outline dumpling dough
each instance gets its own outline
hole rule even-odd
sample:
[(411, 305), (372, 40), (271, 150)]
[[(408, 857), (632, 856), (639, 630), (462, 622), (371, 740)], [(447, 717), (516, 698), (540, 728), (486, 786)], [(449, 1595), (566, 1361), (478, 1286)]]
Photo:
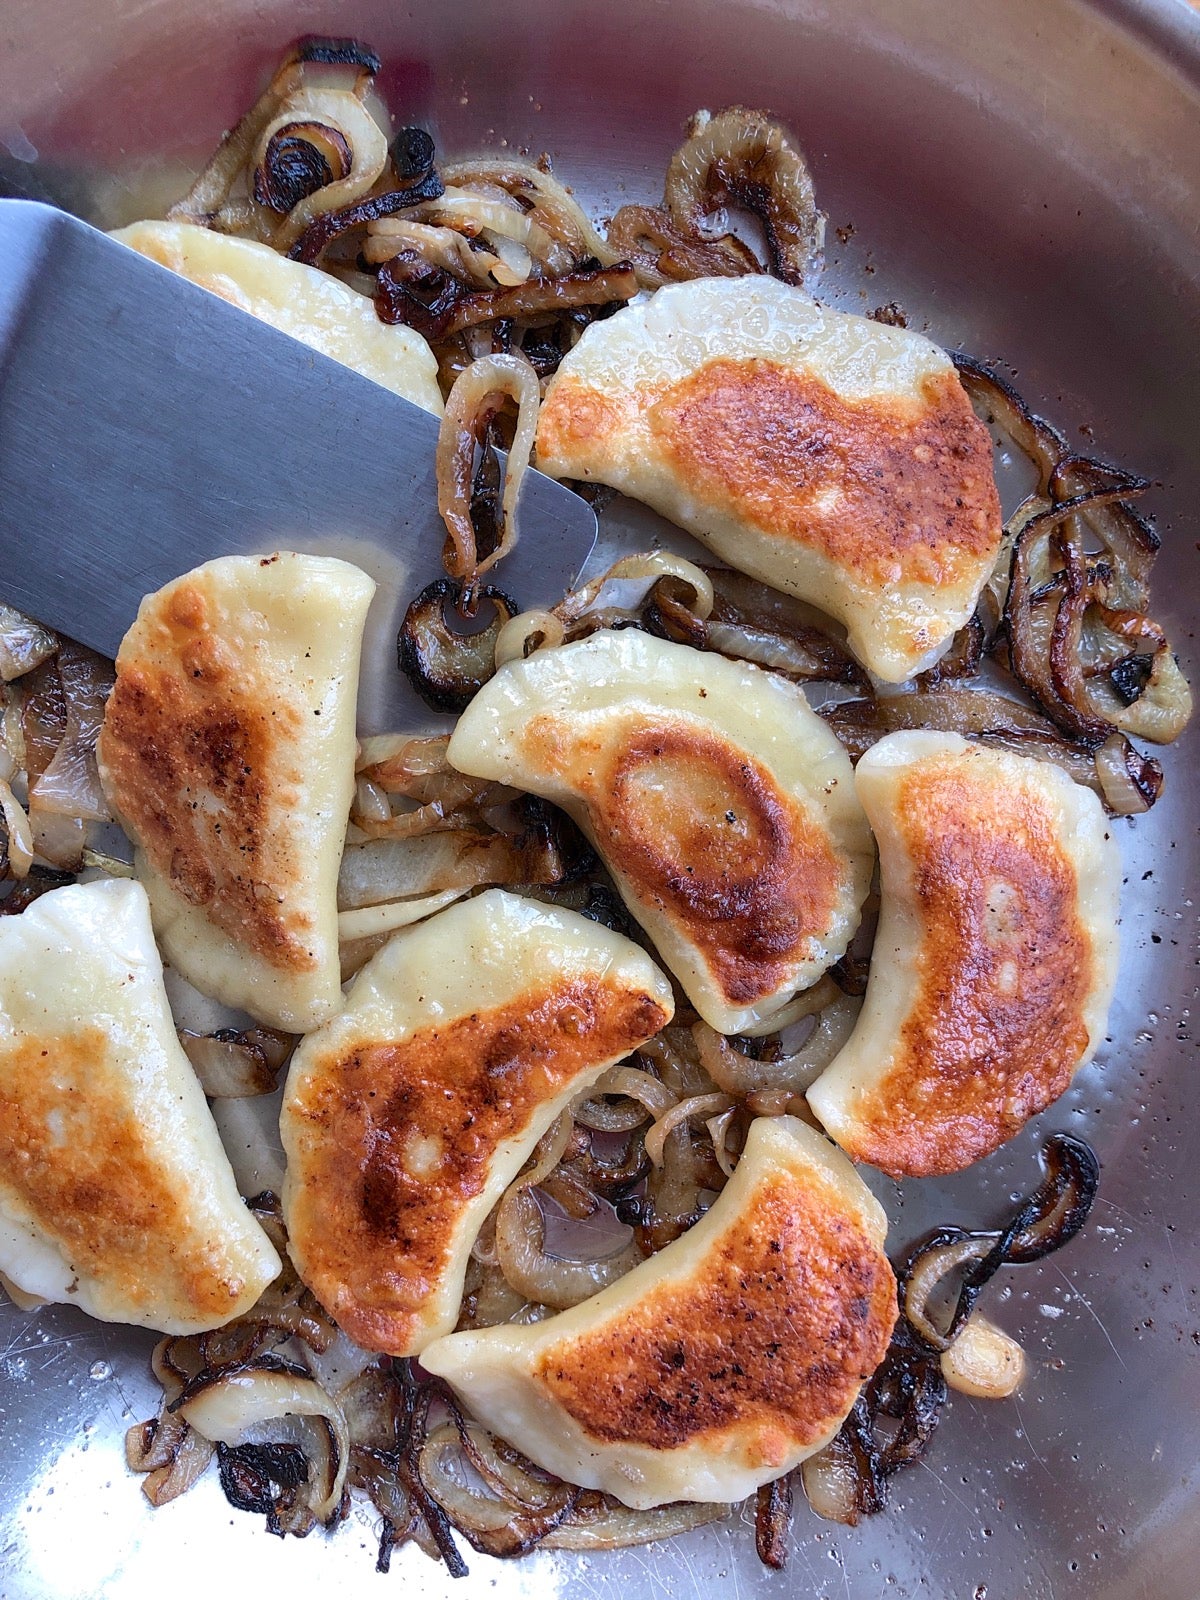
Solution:
[(681, 283), (588, 328), (552, 378), (538, 421), (537, 465), (550, 475), (604, 482), (644, 501), (701, 539), (736, 568), (815, 603), (845, 624), (852, 649), (880, 680), (899, 682), (930, 666), (971, 613), (998, 553), (1002, 530), (988, 439), (945, 353), (920, 335), (821, 307), (801, 290), (762, 275)]
[(281, 1268), (277, 1254), (241, 1199), (196, 1075), (180, 1048), (168, 1004), (144, 890), (130, 880), (109, 880), (51, 891), (16, 916), (0, 919), (0, 1270), (28, 1295), (77, 1305), (95, 1317), (182, 1335), (212, 1329), (249, 1310)]
[(628, 630), (603, 633), (505, 665), (471, 702), (452, 735), (448, 760), (461, 771), (501, 781), (551, 799), (570, 813), (592, 840), (634, 916), (643, 924), (699, 1014), (717, 1030), (731, 1034), (769, 1017), (842, 955), (858, 921), (873, 865), (873, 846), (844, 751), (821, 719), (811, 712), (800, 687), (758, 668)]
[(290, 1250), (300, 1275), (348, 1334), (366, 1348), (411, 1356), (456, 1324), (469, 1251), (485, 1218), (557, 1114), (607, 1068), (658, 1032), (674, 1015), (669, 983), (637, 945), (586, 918), (492, 890), (393, 938), (358, 975), (346, 1011), (296, 1050), (286, 1088), (280, 1125), (289, 1162), (283, 1196)]
[(194, 224), (145, 220), (116, 231), (113, 237), (153, 260), (440, 417), (443, 410), (436, 359), (425, 340), (411, 328), (381, 324), (369, 299), (322, 270), (286, 258), (265, 244), (224, 235)]
[(896, 1177), (951, 1173), (992, 1152), (1059, 1096), (1102, 1039), (1116, 972), (1120, 857), (1097, 797), (1048, 763), (984, 747), (951, 733), (896, 732), (877, 743), (858, 764), (855, 784), (879, 843), (883, 903), (864, 1007), (851, 1039), (807, 1094), (812, 1109), (844, 1150)]
[(341, 1009), (336, 885), (354, 779), (356, 699), (360, 642), (374, 583), (357, 568), (338, 560), (284, 552), (264, 557), (234, 556), (211, 561), (146, 598), (118, 653), (116, 679), (98, 744), (101, 777), (109, 800), (137, 846), (136, 868), (149, 893), (155, 930), (167, 960), (203, 992), (283, 1030), (307, 1031)]
[(812, 1128), (787, 1117), (753, 1121), (735, 1174), (709, 1212), (689, 1232), (592, 1299), (542, 1322), (451, 1334), (423, 1352), (422, 1364), (451, 1384), (474, 1416), (545, 1468), (585, 1487), (604, 1490), (638, 1510), (675, 1500), (736, 1501), (792, 1468), (831, 1439), (886, 1350), (897, 1312), (895, 1280), (883, 1250), (887, 1218), (847, 1161)]

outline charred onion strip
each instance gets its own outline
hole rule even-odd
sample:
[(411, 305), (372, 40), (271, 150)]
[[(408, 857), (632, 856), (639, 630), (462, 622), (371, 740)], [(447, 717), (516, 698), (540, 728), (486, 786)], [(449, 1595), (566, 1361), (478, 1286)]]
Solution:
[(1068, 454), (1069, 448), (1065, 437), (1054, 427), (1031, 410), (1016, 390), (990, 368), (960, 351), (950, 354), (963, 386), (984, 421), (996, 423), (1029, 459), (1038, 472), (1037, 493), (1047, 495), (1058, 464)]
[[(1066, 1244), (1083, 1227), (1095, 1198), (1100, 1166), (1087, 1144), (1061, 1132), (1050, 1137), (1040, 1153), (1046, 1177), (1000, 1230), (972, 1233), (953, 1226), (937, 1230), (910, 1249), (897, 1271), (901, 1314), (885, 1362), (865, 1386), (835, 1441), (804, 1464), (803, 1483), (817, 1514), (850, 1523), (881, 1509), (886, 1504), (888, 1478), (923, 1456), (936, 1429), (947, 1394), (941, 1359), (972, 1313), (982, 1288), (1002, 1266), (1032, 1264)], [(942, 1282), (954, 1271), (962, 1274), (950, 1315), (934, 1313), (931, 1303)]]
[(609, 251), (630, 263), (641, 287), (652, 291), (666, 284), (704, 277), (734, 277), (760, 272), (762, 266), (751, 250), (733, 235), (717, 239), (698, 238), (685, 231), (664, 208), (628, 204), (617, 211), (608, 228)]
[(477, 590), (477, 600), (492, 603), (493, 617), (483, 630), (468, 634), (451, 628), (447, 613), (460, 602), (463, 585), (448, 577), (429, 583), (408, 606), (397, 640), (398, 666), (421, 697), (435, 711), (460, 714), (480, 688), (495, 674), (495, 645), (501, 629), (519, 612), (515, 601), (489, 584)]
[(478, 325), (509, 318), (526, 318), (623, 302), (637, 294), (639, 286), (633, 268), (624, 261), (608, 267), (568, 272), (556, 277), (536, 278), (507, 287), (471, 292), (444, 273), (435, 277), (436, 270), (409, 251), (383, 262), (378, 276), (374, 307), (384, 323), (408, 323), (434, 342), (448, 339)]
[(756, 1550), (761, 1563), (774, 1570), (781, 1570), (786, 1564), (791, 1522), (793, 1494), (790, 1475), (761, 1486), (756, 1495), (755, 1526)]
[(432, 172), (418, 182), (399, 189), (368, 197), (336, 210), (327, 211), (311, 220), (287, 252), (290, 258), (311, 265), (318, 265), (322, 256), (332, 243), (354, 229), (384, 217), (394, 216), (441, 194), (442, 186), (437, 174)]

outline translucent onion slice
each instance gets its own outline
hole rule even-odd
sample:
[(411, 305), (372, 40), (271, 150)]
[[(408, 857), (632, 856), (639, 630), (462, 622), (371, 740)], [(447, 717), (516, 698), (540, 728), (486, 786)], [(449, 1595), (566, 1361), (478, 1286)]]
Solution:
[[(468, 366), (454, 382), (441, 426), (436, 455), (439, 512), (448, 528), (447, 571), (470, 588), (513, 548), (518, 538), (515, 512), (521, 481), (528, 464), (535, 434), (540, 397), (538, 378), (529, 362), (516, 353), (486, 356)], [(505, 469), (501, 539), (490, 555), (479, 559), (470, 508), (474, 473), (474, 457), (481, 415), (494, 404), (495, 396), (508, 396), (518, 404), (518, 418)]]
[(342, 1409), (313, 1378), (281, 1363), (282, 1371), (264, 1363), (207, 1377), (188, 1387), (176, 1410), (203, 1438), (235, 1447), (248, 1442), (253, 1431), (286, 1417), (315, 1419), (329, 1446), (325, 1454), (326, 1480), (311, 1508), (318, 1521), (327, 1522), (340, 1508), (348, 1462), (349, 1436)]
[(468, 887), (450, 889), (415, 900), (402, 900), (367, 906), (358, 909), (339, 911), (338, 916), (339, 941), (347, 943), (381, 934), (388, 934), (429, 917), (469, 892)]
[(3, 819), (5, 838), (0, 849), (0, 867), (4, 867), (9, 875), (18, 880), (26, 879), (34, 860), (34, 838), (29, 818), (6, 781), (0, 781), (0, 813)]
[(975, 1311), (967, 1320), (940, 1359), (942, 1373), (950, 1387), (957, 1391), (977, 1398), (1000, 1399), (1009, 1397), (1019, 1388), (1024, 1376), (1026, 1363), (1024, 1350), (1018, 1342)]
[(728, 1505), (708, 1503), (675, 1503), (645, 1511), (634, 1511), (604, 1496), (582, 1497), (574, 1513), (540, 1541), (540, 1548), (579, 1551), (597, 1551), (617, 1549), (669, 1539), (727, 1517), (732, 1508)]

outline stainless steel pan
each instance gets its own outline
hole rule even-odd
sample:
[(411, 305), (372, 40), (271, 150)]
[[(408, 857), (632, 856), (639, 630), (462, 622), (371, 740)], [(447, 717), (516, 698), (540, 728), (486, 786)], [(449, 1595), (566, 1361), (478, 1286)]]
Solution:
[[(8, 8), (0, 35), (0, 136), (9, 191), (47, 195), (110, 224), (151, 210), (246, 105), (283, 43), (302, 30), (357, 32), (383, 52), (390, 103), (408, 120), (429, 120), (446, 151), (508, 143), (554, 154), (559, 172), (602, 213), (626, 198), (654, 198), (684, 117), (699, 105), (766, 104), (799, 131), (831, 223), (825, 294), (854, 310), (896, 301), (939, 341), (1006, 362), (1027, 397), (1096, 450), (1161, 481), (1153, 500), (1166, 544), (1154, 586), (1194, 677), (1200, 529), (1200, 19), (1180, 0), (721, 0), (661, 0), (620, 8), (574, 0), (461, 0), (461, 4), (255, 0), (44, 0)], [(984, 1226), (1036, 1176), (1039, 1135), (1058, 1126), (1087, 1136), (1104, 1162), (1102, 1196), (1086, 1235), (1044, 1265), (1011, 1274), (991, 1313), (1026, 1344), (1032, 1369), (1017, 1403), (954, 1401), (926, 1465), (897, 1480), (889, 1512), (853, 1531), (821, 1523), (799, 1508), (789, 1574), (760, 1571), (746, 1527), (707, 1528), (671, 1546), (590, 1558), (545, 1555), (511, 1566), (474, 1557), (466, 1594), (625, 1596), (758, 1593), (983, 1600), (1193, 1600), (1200, 1584), (1200, 1248), (1196, 1224), (1200, 1123), (1193, 1114), (1197, 961), (1196, 733), (1167, 754), (1168, 794), (1149, 819), (1120, 826), (1126, 866), (1121, 980), (1107, 1045), (1067, 1097), (1000, 1155), (954, 1181), (881, 1188), (898, 1242), (943, 1219)], [(28, 1319), (0, 1310), (0, 1594), (15, 1600), (210, 1595), (218, 1584), (313, 1598), (345, 1585), (439, 1595), (455, 1586), (414, 1551), (390, 1581), (371, 1574), (371, 1525), (355, 1518), (334, 1537), (282, 1544), (227, 1508), (213, 1483), (157, 1514), (146, 1508), (120, 1454), (124, 1427), (154, 1409), (146, 1340), (60, 1310)]]

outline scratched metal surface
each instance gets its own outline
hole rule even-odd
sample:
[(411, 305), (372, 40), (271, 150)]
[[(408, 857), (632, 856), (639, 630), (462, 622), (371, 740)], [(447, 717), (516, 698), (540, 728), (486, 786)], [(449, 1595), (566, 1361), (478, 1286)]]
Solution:
[[(826, 295), (852, 309), (896, 300), (940, 341), (1008, 361), (1025, 392), (1060, 423), (1115, 459), (1161, 480), (1153, 501), (1166, 541), (1155, 590), (1194, 679), (1200, 462), (1195, 447), (1200, 376), (1200, 24), (1183, 6), (1075, 0), (840, 0), (662, 0), (623, 9), (571, 0), (470, 0), (455, 6), (375, 0), (208, 0), (46, 0), (6, 11), (0, 38), (0, 172), (11, 191), (46, 194), (109, 223), (150, 211), (249, 100), (280, 44), (302, 29), (359, 31), (384, 53), (391, 104), (408, 120), (430, 119), (446, 150), (510, 143), (556, 154), (559, 169), (602, 211), (628, 197), (652, 199), (682, 118), (699, 104), (767, 103), (792, 122), (809, 151), (831, 227)], [(1194, 1600), (1200, 1540), (1200, 1309), (1196, 1210), (1200, 1131), (1191, 1111), (1197, 969), (1196, 733), (1167, 754), (1169, 793), (1149, 819), (1119, 826), (1125, 862), (1121, 979), (1106, 1045), (1067, 1097), (1004, 1152), (954, 1181), (879, 1187), (898, 1244), (939, 1220), (985, 1225), (1034, 1180), (1039, 1136), (1059, 1126), (1091, 1139), (1105, 1166), (1102, 1195), (1087, 1233), (1062, 1256), (1007, 1277), (988, 1310), (1027, 1346), (1031, 1372), (1014, 1403), (953, 1402), (926, 1464), (898, 1480), (888, 1513), (852, 1531), (821, 1524), (800, 1508), (788, 1574), (763, 1573), (741, 1520), (656, 1548), (593, 1558), (547, 1553), (515, 1565), (471, 1557), (472, 1579), (457, 1587), (413, 1550), (388, 1580), (372, 1575), (373, 1527), (360, 1511), (333, 1536), (281, 1543), (226, 1506), (211, 1480), (179, 1503), (151, 1514), (122, 1464), (122, 1432), (154, 1407), (147, 1339), (58, 1308), (28, 1318), (0, 1307), (0, 1595), (7, 1600), (140, 1600), (166, 1585), (177, 1600), (210, 1594), (218, 1581), (314, 1600), (334, 1587), (432, 1597), (487, 1589), (499, 1599), (731, 1595), (998, 1600)], [(620, 510), (614, 537), (645, 524)]]

